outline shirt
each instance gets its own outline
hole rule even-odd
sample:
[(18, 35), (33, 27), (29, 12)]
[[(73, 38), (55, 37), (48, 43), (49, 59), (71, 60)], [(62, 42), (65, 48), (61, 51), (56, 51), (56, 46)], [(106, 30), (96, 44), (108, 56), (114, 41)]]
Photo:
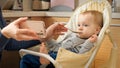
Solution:
[(69, 35), (64, 39), (64, 40), (60, 42), (56, 42), (56, 41), (52, 39), (52, 40), (47, 41), (47, 46), (50, 50), (51, 51), (56, 51), (54, 52), (58, 51), (59, 47), (62, 47), (73, 52), (81, 54), (86, 52), (90, 50), (94, 45), (93, 43), (86, 39), (82, 39), (79, 37), (74, 33), (73, 33)]

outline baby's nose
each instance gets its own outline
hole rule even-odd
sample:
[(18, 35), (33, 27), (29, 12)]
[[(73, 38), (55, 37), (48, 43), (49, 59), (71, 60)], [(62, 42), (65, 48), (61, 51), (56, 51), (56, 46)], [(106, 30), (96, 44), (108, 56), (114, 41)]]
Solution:
[(83, 26), (79, 26), (79, 29), (82, 30), (83, 28)]

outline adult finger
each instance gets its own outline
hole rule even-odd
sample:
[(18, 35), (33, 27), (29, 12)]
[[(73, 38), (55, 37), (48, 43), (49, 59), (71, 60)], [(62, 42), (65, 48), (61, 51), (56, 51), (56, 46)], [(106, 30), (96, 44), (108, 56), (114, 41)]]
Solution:
[(12, 23), (19, 24), (20, 24), (24, 22), (29, 18), (26, 17), (23, 17), (19, 18)]
[(39, 38), (37, 34), (35, 34), (37, 33), (32, 30), (26, 29), (18, 29), (16, 33), (16, 35), (21, 36), (19, 37), (23, 37), (23, 36), (27, 38), (28, 37), (35, 38)]

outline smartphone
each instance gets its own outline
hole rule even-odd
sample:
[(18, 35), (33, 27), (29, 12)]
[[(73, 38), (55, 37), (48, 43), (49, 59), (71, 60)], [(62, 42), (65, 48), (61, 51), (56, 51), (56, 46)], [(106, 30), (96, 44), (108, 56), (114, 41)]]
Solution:
[(40, 21), (30, 20), (25, 21), (27, 22), (28, 27), (36, 31), (36, 32), (39, 36), (41, 38), (45, 38), (46, 36), (46, 30), (44, 21)]

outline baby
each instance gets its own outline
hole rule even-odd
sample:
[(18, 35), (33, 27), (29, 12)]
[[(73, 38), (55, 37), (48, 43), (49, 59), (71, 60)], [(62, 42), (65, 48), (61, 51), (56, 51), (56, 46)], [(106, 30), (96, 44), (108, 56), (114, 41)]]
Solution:
[[(49, 48), (49, 52), (46, 51), (46, 52), (44, 52), (45, 50), (44, 49), (45, 48), (46, 50), (45, 46), (40, 49), (41, 50), (40, 52), (46, 53), (51, 54), (49, 55), (55, 59), (57, 54), (57, 52), (60, 46), (61, 47), (62, 47), (73, 52), (80, 54), (87, 52), (94, 47), (94, 44), (93, 43), (97, 41), (97, 36), (99, 33), (103, 25), (103, 18), (102, 13), (101, 13), (97, 11), (91, 10), (93, 11), (86, 11), (80, 14), (78, 20), (79, 18), (78, 23), (78, 29), (76, 31), (80, 32), (78, 33), (72, 33), (66, 37), (63, 41), (59, 42), (59, 43), (57, 42), (53, 39), (52, 39), (48, 41), (47, 42), (47, 47)], [(48, 63), (46, 59), (42, 58), (40, 58), (40, 62), (43, 63), (47, 62)], [(43, 52), (42, 50), (43, 50), (44, 50)]]

